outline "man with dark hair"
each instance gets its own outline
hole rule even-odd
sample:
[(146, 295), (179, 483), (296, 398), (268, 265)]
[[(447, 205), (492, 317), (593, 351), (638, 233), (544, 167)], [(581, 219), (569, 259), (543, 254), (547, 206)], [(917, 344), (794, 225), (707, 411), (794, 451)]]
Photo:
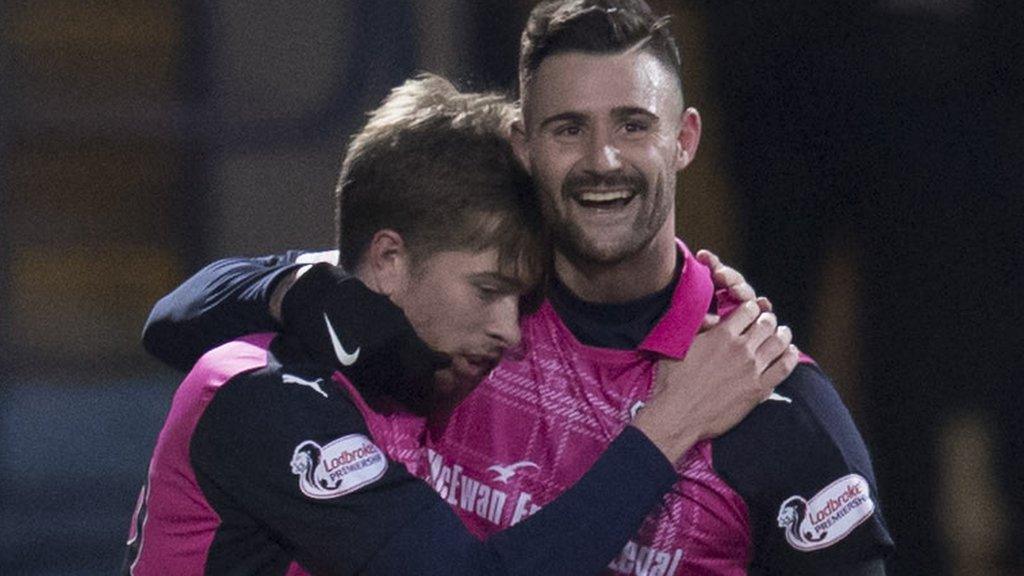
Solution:
[[(662, 363), (666, 374), (649, 407), (622, 431), (579, 483), (535, 518), (485, 542), (473, 538), (442, 499), (414, 474), (430, 468), (422, 441), (425, 415), (466, 395), (520, 339), (518, 303), (540, 281), (548, 258), (534, 194), (512, 156), (507, 135), (510, 104), (498, 96), (462, 95), (441, 78), (427, 76), (395, 89), (348, 148), (336, 197), (346, 210), (373, 220), (340, 226), (341, 254), (353, 276), (324, 263), (308, 271), (283, 304), (289, 314), (297, 297), (300, 318), (311, 310), (302, 299), (327, 300), (342, 294), (350, 314), (337, 330), (326, 315), (316, 314), (331, 336), (331, 345), (321, 350), (286, 335), (253, 334), (228, 343), (203, 356), (181, 384), (159, 438), (133, 521), (124, 572), (134, 574), (294, 574), (306, 570), (319, 574), (583, 574), (599, 571), (674, 481), (673, 465), (695, 442), (734, 425), (792, 371), (797, 358), (753, 304), (697, 337), (692, 360)], [(392, 168), (416, 180), (394, 187)], [(721, 371), (714, 385), (707, 384), (707, 363)], [(746, 355), (715, 354), (721, 348), (744, 347)], [(763, 362), (754, 362), (761, 349), (769, 350)], [(706, 403), (695, 405), (703, 390)]]
[[(702, 133), (699, 112), (684, 105), (679, 55), (665, 24), (640, 0), (555, 0), (536, 6), (523, 34), (520, 70), (522, 120), (515, 124), (512, 137), (514, 151), (535, 181), (554, 245), (553, 270), (540, 309), (522, 320), (523, 341), (455, 411), (431, 424), (428, 480), (476, 534), (483, 535), (524, 520), (569, 488), (642, 407), (665, 359), (693, 358), (692, 341), (708, 311), (728, 316), (735, 302), (716, 294), (707, 270), (675, 236), (676, 173), (692, 163)], [(607, 574), (835, 574), (884, 575), (884, 558), (893, 546), (876, 500), (877, 488), (868, 452), (849, 414), (823, 372), (807, 357), (772, 397), (725, 437), (698, 443), (678, 466), (679, 484), (606, 569)], [(225, 339), (233, 326), (273, 325), (274, 294), (288, 293), (295, 258), (227, 262), (206, 269), (157, 306), (146, 335), (149, 349), (167, 361), (184, 363), (198, 346)], [(283, 315), (285, 330), (322, 340), (322, 328)], [(224, 286), (232, 293), (216, 295), (216, 286)], [(202, 305), (212, 295), (221, 306)]]

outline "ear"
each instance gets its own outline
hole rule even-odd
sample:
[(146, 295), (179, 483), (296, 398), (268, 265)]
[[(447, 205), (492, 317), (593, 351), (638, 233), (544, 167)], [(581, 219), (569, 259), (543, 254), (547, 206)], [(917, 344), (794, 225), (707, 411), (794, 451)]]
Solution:
[(513, 151), (516, 157), (527, 173), (532, 173), (528, 145), (528, 140), (524, 120), (521, 118), (514, 121), (511, 127), (510, 139)]
[(700, 142), (701, 130), (701, 118), (699, 113), (695, 108), (689, 107), (684, 110), (680, 118), (679, 129), (677, 136), (676, 170), (679, 171), (687, 167), (694, 159)]
[(362, 265), (366, 270), (371, 289), (393, 298), (406, 290), (411, 269), (411, 256), (405, 244), (402, 236), (396, 231), (389, 229), (382, 229), (375, 233), (364, 255)]

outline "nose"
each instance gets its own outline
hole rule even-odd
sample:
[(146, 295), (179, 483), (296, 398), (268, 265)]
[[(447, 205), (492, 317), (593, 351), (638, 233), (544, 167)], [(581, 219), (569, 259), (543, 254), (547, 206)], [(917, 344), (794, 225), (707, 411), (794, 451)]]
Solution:
[(494, 308), (488, 328), (488, 334), (503, 350), (515, 347), (520, 343), (521, 337), (519, 318), (519, 295), (510, 295), (501, 299), (500, 303)]
[(594, 172), (601, 173), (616, 171), (622, 168), (619, 149), (608, 135), (603, 134), (602, 131), (594, 131), (589, 143), (588, 158), (588, 168)]

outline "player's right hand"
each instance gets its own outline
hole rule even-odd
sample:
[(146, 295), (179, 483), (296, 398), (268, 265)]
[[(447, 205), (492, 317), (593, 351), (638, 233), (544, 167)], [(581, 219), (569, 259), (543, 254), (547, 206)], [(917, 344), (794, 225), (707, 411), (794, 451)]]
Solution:
[(773, 391), (794, 369), (798, 362), (798, 350), (791, 344), (792, 334), (787, 326), (778, 326), (774, 313), (763, 311), (756, 301), (747, 301), (714, 326), (697, 335), (683, 360), (663, 360), (659, 362), (652, 397), (632, 422), (653, 441), (671, 461), (675, 461), (699, 440), (720, 435), (734, 426)]

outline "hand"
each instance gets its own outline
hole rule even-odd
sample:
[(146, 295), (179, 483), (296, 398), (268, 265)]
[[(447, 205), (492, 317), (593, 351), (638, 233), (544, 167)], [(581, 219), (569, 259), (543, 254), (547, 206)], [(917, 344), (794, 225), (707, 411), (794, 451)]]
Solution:
[(699, 250), (696, 255), (697, 260), (709, 268), (719, 304), (719, 311), (723, 314), (706, 314), (701, 327), (701, 332), (717, 324), (721, 317), (732, 311), (735, 307), (745, 301), (756, 300), (762, 311), (772, 311), (773, 307), (769, 299), (765, 297), (758, 297), (755, 291), (742, 274), (733, 268), (722, 263), (719, 257), (710, 251), (706, 250)]
[(735, 425), (770, 394), (796, 367), (799, 353), (791, 343), (792, 334), (788, 327), (778, 326), (774, 313), (762, 311), (756, 301), (747, 301), (726, 318), (695, 338), (683, 360), (660, 360), (652, 397), (634, 419), (634, 425), (646, 434), (673, 463), (699, 440), (720, 435)]

